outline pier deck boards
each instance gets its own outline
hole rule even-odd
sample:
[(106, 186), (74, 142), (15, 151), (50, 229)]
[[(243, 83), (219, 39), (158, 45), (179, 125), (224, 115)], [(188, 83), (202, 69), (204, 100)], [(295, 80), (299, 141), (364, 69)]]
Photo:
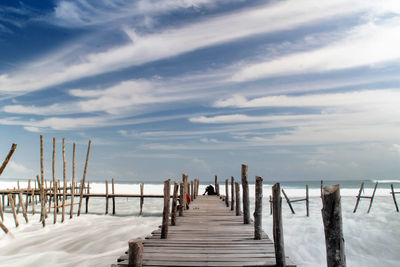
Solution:
[[(176, 226), (169, 226), (168, 239), (160, 239), (161, 230), (159, 229), (153, 232), (144, 242), (143, 266), (275, 266), (275, 256), (273, 243), (263, 231), (263, 240), (254, 240), (254, 224), (244, 225), (242, 216), (235, 216), (234, 210), (232, 212), (218, 196), (198, 196), (196, 200), (191, 204), (190, 209), (185, 211), (183, 217), (178, 217)], [(127, 255), (125, 254), (118, 259), (117, 267), (128, 266)], [(287, 266), (294, 266), (296, 265), (287, 258), (286, 260)]]

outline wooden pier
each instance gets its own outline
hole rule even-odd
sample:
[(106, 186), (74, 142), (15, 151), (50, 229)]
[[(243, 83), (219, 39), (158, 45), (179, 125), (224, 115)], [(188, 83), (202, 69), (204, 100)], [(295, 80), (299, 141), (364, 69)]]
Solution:
[[(178, 217), (175, 226), (169, 226), (168, 239), (161, 239), (161, 228), (155, 231), (143, 241), (143, 266), (276, 266), (274, 244), (263, 231), (261, 240), (254, 240), (254, 228), (253, 223), (244, 225), (242, 216), (236, 216), (236, 212), (225, 206), (225, 202), (221, 200), (219, 196), (199, 196), (191, 204), (189, 210), (185, 210), (184, 216)], [(111, 266), (117, 267), (128, 266), (128, 253), (118, 258), (118, 263)], [(295, 264), (286, 257), (286, 266), (295, 266)]]

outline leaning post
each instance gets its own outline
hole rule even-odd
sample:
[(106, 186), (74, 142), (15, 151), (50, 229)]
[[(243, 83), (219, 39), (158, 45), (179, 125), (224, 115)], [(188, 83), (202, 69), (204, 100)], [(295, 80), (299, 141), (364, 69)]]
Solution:
[(282, 225), (282, 203), (281, 194), (280, 183), (276, 183), (272, 188), (273, 210), (273, 232), (275, 252), (276, 266), (281, 267), (286, 267), (285, 253), (284, 248), (283, 228)]
[(169, 216), (170, 198), (170, 179), (169, 179), (164, 182), (164, 202), (163, 215), (162, 224), (161, 235), (161, 239), (167, 239), (168, 233)]
[(342, 225), (341, 202), (340, 191), (340, 187), (337, 183), (337, 185), (329, 186), (324, 187), (323, 194), (323, 207), (321, 211), (323, 219), (324, 228), (325, 232), (325, 238), (327, 258), (327, 267), (345, 267), (346, 265), (345, 255), (344, 248), (344, 242)]
[(241, 176), (243, 193), (243, 216), (244, 224), (250, 224), (250, 207), (249, 194), (248, 175), (248, 166), (244, 164), (242, 164)]
[(80, 216), (82, 203), (83, 197), (83, 193), (84, 187), (86, 183), (86, 177), (88, 162), (89, 157), (90, 153), (91, 141), (90, 139), (88, 143), (88, 148), (86, 158), (84, 169), (83, 178), (81, 183), (80, 196), (78, 210), (77, 216)]
[(260, 176), (256, 176), (255, 183), (256, 181), (255, 188), (255, 202), (254, 223), (254, 239), (259, 240), (263, 239), (262, 238), (262, 209), (263, 189), (263, 180)]

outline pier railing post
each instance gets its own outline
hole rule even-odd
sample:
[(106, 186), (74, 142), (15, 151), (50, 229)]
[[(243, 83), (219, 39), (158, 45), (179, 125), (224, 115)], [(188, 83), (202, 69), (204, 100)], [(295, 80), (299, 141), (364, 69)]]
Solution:
[(239, 183), (235, 182), (235, 188), (236, 204), (236, 216), (239, 216), (240, 214), (240, 190)]
[(131, 267), (142, 267), (143, 261), (143, 243), (141, 238), (136, 238), (138, 239), (133, 239), (129, 241), (128, 260), (128, 266)]
[(322, 213), (324, 227), (325, 233), (325, 238), (327, 257), (327, 267), (345, 267), (346, 263), (344, 249), (344, 241), (342, 227), (341, 201), (340, 192), (340, 186), (338, 185), (324, 187), (323, 192), (323, 207), (321, 211)]
[(175, 181), (174, 184), (173, 198), (172, 202), (171, 219), (171, 225), (176, 225), (177, 209), (177, 201), (179, 185), (177, 181)]
[(255, 202), (254, 223), (254, 231), (255, 229), (254, 235), (254, 239), (259, 240), (263, 239), (262, 238), (262, 209), (263, 189), (263, 179), (260, 177), (256, 176), (255, 193)]
[(192, 179), (190, 182), (191, 193), (190, 197), (191, 195), (191, 201), (193, 201), (195, 197), (194, 196), (194, 182)]
[(161, 239), (167, 239), (168, 233), (169, 216), (170, 198), (170, 179), (169, 179), (164, 182), (164, 201), (163, 216), (161, 234)]
[(181, 204), (182, 210), (185, 210), (186, 208), (186, 201), (187, 187), (187, 183), (188, 175), (184, 173), (182, 174), (183, 190), (183, 199), (180, 200), (182, 200), (180, 204)]
[(143, 181), (140, 185), (140, 195), (141, 193), (140, 202), (140, 215), (142, 215), (143, 209), (144, 199), (143, 194), (144, 196), (144, 185)]
[(232, 212), (234, 210), (235, 196), (235, 187), (234, 189), (235, 185), (234, 178), (235, 177), (231, 176), (231, 208)]
[(220, 195), (219, 191), (218, 178), (218, 177), (219, 176), (215, 175), (215, 187), (216, 195), (219, 196)]
[(184, 196), (184, 184), (182, 181), (180, 184), (180, 191), (179, 200), (180, 204), (179, 211), (179, 216), (183, 216), (183, 212), (184, 210), (183, 205), (185, 197)]
[(242, 164), (241, 176), (243, 193), (243, 216), (244, 224), (249, 224), (250, 222), (250, 209), (249, 194), (248, 175), (248, 166), (244, 164)]
[(282, 223), (282, 204), (280, 184), (276, 183), (272, 188), (273, 210), (273, 232), (275, 252), (276, 266), (281, 267), (285, 267), (286, 265), (284, 246), (283, 230)]
[(229, 207), (229, 183), (227, 178), (225, 181), (225, 188), (226, 194), (225, 199), (226, 207)]

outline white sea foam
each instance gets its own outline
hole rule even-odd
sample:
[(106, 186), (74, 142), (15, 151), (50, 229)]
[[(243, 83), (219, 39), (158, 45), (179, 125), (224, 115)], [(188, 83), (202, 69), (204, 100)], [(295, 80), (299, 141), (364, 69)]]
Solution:
[[(50, 212), (46, 228), (43, 228), (39, 222), (39, 215), (29, 215), (30, 221), (27, 225), (19, 214), (20, 227), (15, 228), (12, 216), (8, 211), (5, 215), (5, 224), (10, 230), (13, 235), (6, 235), (0, 232), (0, 266), (110, 266), (127, 248), (127, 243), (130, 238), (139, 237), (144, 237), (156, 229), (161, 222), (162, 204), (162, 199), (145, 199), (143, 216), (139, 216), (139, 199), (117, 199), (117, 216), (104, 215), (106, 201), (102, 198), (90, 198), (89, 203), (89, 214), (84, 214), (71, 220), (67, 216), (66, 223), (60, 224), (61, 215), (58, 216), (58, 222), (55, 226)], [(395, 212), (393, 202), (388, 186), (383, 186), (377, 190), (371, 213), (366, 213), (369, 203), (369, 199), (362, 199), (356, 215), (353, 211), (358, 188), (342, 188), (342, 208), (346, 254), (348, 266), (400, 266), (400, 229), (399, 214)], [(321, 202), (319, 188), (310, 188), (310, 217), (305, 216), (305, 202), (293, 203), (296, 214), (292, 215), (284, 200), (283, 204), (284, 235), (286, 254), (292, 258), (298, 266), (325, 266), (326, 258), (323, 227), (321, 216)], [(272, 238), (272, 217), (269, 213), (268, 195), (271, 191), (271, 186), (267, 184), (264, 188), (263, 228), (267, 233)], [(116, 193), (139, 193), (139, 184), (116, 184)], [(305, 196), (305, 188), (288, 187), (284, 189), (290, 198), (300, 198)], [(163, 187), (161, 183), (157, 185), (151, 184), (145, 184), (145, 194), (162, 194)], [(90, 192), (105, 192), (104, 183), (92, 183)], [(0, 188), (14, 187), (16, 182), (0, 182)], [(372, 188), (368, 186), (362, 194), (367, 195), (372, 195)], [(250, 196), (254, 200), (254, 185), (250, 185)], [(220, 192), (225, 192), (225, 188), (221, 184)], [(200, 192), (204, 191), (205, 185), (201, 185)]]

